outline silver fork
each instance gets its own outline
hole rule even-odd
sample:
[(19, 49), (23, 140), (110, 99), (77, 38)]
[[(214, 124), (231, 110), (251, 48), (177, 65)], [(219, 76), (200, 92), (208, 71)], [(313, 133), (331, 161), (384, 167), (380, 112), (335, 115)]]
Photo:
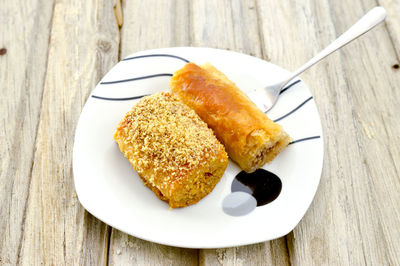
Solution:
[(284, 80), (266, 87), (257, 89), (249, 93), (249, 96), (263, 112), (267, 112), (274, 106), (278, 99), (281, 91), (287, 84), (303, 72), (327, 56), (370, 30), (384, 20), (386, 16), (386, 10), (382, 7), (376, 7), (372, 9), (351, 27), (334, 41), (324, 49), (294, 72), (290, 74), (290, 76)]

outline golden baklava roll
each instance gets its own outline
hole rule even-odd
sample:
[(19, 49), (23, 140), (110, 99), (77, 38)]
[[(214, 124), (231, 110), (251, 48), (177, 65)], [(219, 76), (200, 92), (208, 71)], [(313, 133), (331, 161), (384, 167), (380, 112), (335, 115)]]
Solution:
[(281, 126), (272, 121), (231, 81), (222, 73), (210, 64), (199, 66), (193, 63), (188, 63), (181, 69), (175, 72), (170, 82), (170, 92), (190, 107), (194, 109), (198, 115), (202, 118), (215, 133), (217, 137), (225, 147), (231, 159), (237, 163), (244, 170), (250, 173), (254, 171), (270, 161), (282, 151), (290, 143), (290, 138)]
[(143, 98), (133, 106), (132, 110), (127, 113), (119, 124), (115, 132), (114, 137), (120, 149), (146, 185), (161, 199), (168, 202), (171, 208), (184, 207), (195, 203), (210, 193), (223, 175), (228, 163), (228, 157), (222, 144), (218, 141), (213, 132), (199, 117), (195, 112), (168, 93), (159, 93)]

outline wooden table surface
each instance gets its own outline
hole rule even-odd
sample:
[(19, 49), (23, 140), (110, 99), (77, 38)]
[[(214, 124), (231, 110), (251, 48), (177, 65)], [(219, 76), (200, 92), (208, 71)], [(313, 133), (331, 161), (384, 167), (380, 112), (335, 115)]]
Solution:
[[(31, 0), (27, 1), (2, 1), (0, 10), (0, 60), (0, 147), (1, 151), (0, 196), (0, 264), (47, 265), (260, 265), (400, 265), (400, 125), (399, 120), (400, 104), (400, 0), (394, 0), (246, 0), (193, 0), (150, 0), (105, 1), (95, 0)], [(176, 46), (204, 46), (238, 51), (258, 57), (291, 70), (299, 66), (328, 44), (371, 8), (377, 5), (385, 6), (388, 13), (386, 22), (317, 65), (302, 75), (314, 96), (323, 124), (325, 153), (322, 177), (314, 201), (299, 225), (285, 237), (263, 243), (234, 248), (198, 250), (169, 247), (137, 239), (110, 227), (95, 218), (83, 209), (75, 194), (72, 169), (72, 150), (76, 125), (82, 108), (90, 92), (107, 71), (128, 54), (145, 49)]]

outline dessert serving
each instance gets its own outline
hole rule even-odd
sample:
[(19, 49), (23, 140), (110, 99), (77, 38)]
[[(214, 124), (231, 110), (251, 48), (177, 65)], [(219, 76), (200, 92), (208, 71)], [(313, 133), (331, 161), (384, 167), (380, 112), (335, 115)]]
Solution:
[(280, 125), (272, 121), (231, 81), (222, 73), (210, 64), (199, 66), (193, 63), (188, 63), (181, 69), (175, 72), (170, 82), (170, 89), (171, 93), (193, 109), (208, 125), (213, 130), (217, 137), (224, 145), (231, 159), (235, 161), (242, 169), (249, 173), (253, 172), (268, 162), (274, 159), (290, 142), (290, 138)]
[[(268, 115), (271, 120), (278, 118), (283, 128), (293, 139), (288, 148), (283, 150), (272, 162), (251, 173), (245, 173), (234, 160), (229, 162), (222, 177), (212, 191), (196, 203), (182, 208), (171, 209), (165, 201), (158, 199), (158, 195), (176, 206), (183, 206), (203, 197), (190, 191), (185, 192), (174, 185), (179, 179), (171, 173), (180, 171), (164, 171), (151, 168), (175, 168), (182, 164), (171, 157), (173, 149), (168, 150), (165, 145), (171, 144), (170, 137), (164, 137), (165, 142), (160, 140), (153, 147), (151, 138), (161, 135), (157, 130), (162, 120), (176, 116), (176, 110), (162, 115), (155, 111), (166, 103), (158, 103), (158, 99), (184, 105), (195, 113), (195, 111), (169, 91), (169, 83), (174, 72), (185, 66), (186, 62), (196, 62), (200, 66), (207, 60), (220, 70), (244, 92), (251, 88), (261, 88), (270, 83), (270, 76), (283, 76), (289, 72), (280, 67), (251, 56), (235, 52), (209, 48), (191, 47), (180, 47), (142, 51), (131, 55), (111, 69), (91, 93), (82, 111), (76, 129), (73, 151), (73, 177), (77, 197), (85, 209), (107, 224), (135, 237), (162, 244), (188, 248), (221, 248), (251, 244), (278, 238), (292, 230), (310, 206), (318, 187), (321, 175), (324, 148), (323, 134), (319, 114), (308, 86), (303, 80), (292, 84), (280, 97), (278, 103)], [(205, 173), (197, 175), (187, 170), (185, 176), (180, 177), (182, 183), (195, 183), (196, 177), (202, 185), (206, 183)], [(188, 129), (187, 123), (182, 127), (164, 131), (172, 136)], [(185, 139), (196, 145), (189, 146), (195, 149), (205, 140), (197, 137)], [(149, 99), (144, 96), (168, 90), (170, 96), (153, 96)], [(226, 161), (227, 154), (223, 155), (223, 145), (220, 140), (212, 150), (222, 149), (221, 156)], [(196, 114), (197, 119), (201, 120), (209, 133), (213, 130)], [(203, 166), (212, 164), (206, 159), (200, 160), (194, 155), (197, 162), (208, 161)], [(154, 130), (153, 137), (139, 139), (148, 134)], [(208, 98), (217, 97), (212, 92)], [(155, 129), (150, 127), (155, 119)], [(181, 119), (171, 118), (182, 124)], [(136, 172), (129, 161), (136, 165)], [(179, 200), (175, 193), (183, 195)], [(218, 139), (214, 131), (213, 140)], [(150, 154), (153, 149), (154, 159)], [(193, 182), (185, 180), (194, 178)], [(220, 156), (215, 153), (210, 156)], [(219, 168), (214, 165), (211, 169)]]
[(196, 203), (212, 191), (222, 176), (228, 164), (228, 158), (223, 145), (217, 139), (213, 133), (194, 111), (168, 93), (158, 93), (143, 98), (126, 114), (119, 124), (115, 132), (114, 137), (120, 149), (146, 185), (161, 199), (169, 203), (170, 208), (184, 207)]

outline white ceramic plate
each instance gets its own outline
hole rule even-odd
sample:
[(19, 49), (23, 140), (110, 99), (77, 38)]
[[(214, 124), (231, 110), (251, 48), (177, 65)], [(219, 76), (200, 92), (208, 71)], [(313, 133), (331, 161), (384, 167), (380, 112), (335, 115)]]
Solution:
[[(263, 86), (283, 77), (289, 72), (277, 66), (257, 58), (235, 52), (206, 48), (181, 47), (142, 51), (132, 55), (123, 60), (107, 73), (100, 83), (96, 86), (83, 109), (76, 131), (73, 155), (74, 180), (77, 194), (82, 205), (93, 215), (104, 222), (122, 231), (139, 238), (167, 245), (191, 248), (216, 248), (243, 245), (266, 241), (286, 235), (297, 225), (310, 205), (317, 189), (321, 174), (323, 158), (323, 143), (320, 119), (314, 102), (306, 85), (301, 81), (282, 93), (277, 105), (267, 114), (273, 120), (283, 117), (279, 122), (294, 140), (310, 139), (293, 143), (272, 162), (263, 168), (276, 174), (282, 180), (282, 190), (277, 199), (270, 203), (256, 208), (247, 215), (236, 217), (228, 215), (222, 210), (222, 202), (231, 192), (231, 185), (235, 175), (241, 171), (234, 163), (230, 162), (224, 175), (213, 191), (197, 204), (184, 208), (171, 210), (166, 203), (158, 199), (142, 182), (118, 148), (113, 138), (113, 133), (119, 121), (138, 99), (124, 100), (120, 99), (150, 94), (160, 91), (167, 91), (170, 75), (185, 64), (185, 59), (198, 64), (209, 62), (224, 73), (244, 91)], [(115, 99), (102, 99), (98, 97)]]

